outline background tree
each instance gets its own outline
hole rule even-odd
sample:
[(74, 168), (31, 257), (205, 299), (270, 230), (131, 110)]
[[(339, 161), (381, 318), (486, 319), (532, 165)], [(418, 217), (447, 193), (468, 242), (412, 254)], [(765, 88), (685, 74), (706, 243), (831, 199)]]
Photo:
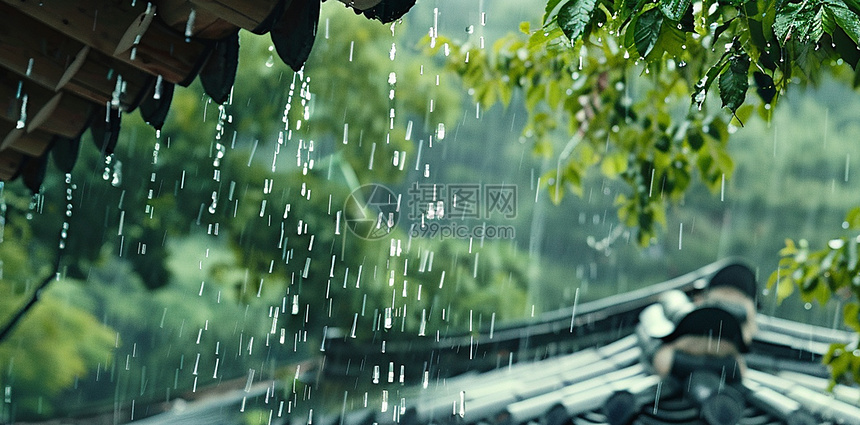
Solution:
[[(66, 250), (61, 253), (60, 279), (46, 292), (45, 306), (26, 317), (12, 339), (0, 346), (0, 387), (9, 392), (0, 421), (107, 410), (164, 400), (255, 371), (256, 379), (280, 379), (289, 366), (317, 355), (327, 328), (343, 327), (361, 341), (407, 338), (466, 328), (471, 317), (515, 317), (525, 312), (523, 259), (504, 246), (471, 247), (468, 241), (440, 241), (409, 237), (403, 229), (394, 229), (390, 238), (376, 241), (362, 240), (336, 224), (349, 192), (368, 182), (396, 184), (409, 175), (392, 158), (412, 158), (415, 146), (410, 137), (427, 139), (440, 122), (451, 122), (459, 100), (450, 88), (435, 86), (433, 67), (427, 64), (427, 75), (409, 71), (419, 68), (417, 51), (400, 45), (394, 62), (389, 51), (398, 40), (387, 27), (358, 20), (340, 5), (330, 6), (324, 24), (337, 27), (330, 38), (321, 33), (306, 71), (294, 72), (275, 62), (271, 45), (255, 36), (243, 36), (238, 78), (230, 102), (220, 106), (207, 99), (198, 84), (175, 91), (169, 122), (158, 132), (149, 127), (134, 113), (123, 118), (123, 134), (115, 153), (107, 158), (85, 148), (69, 180), (75, 184)], [(39, 259), (54, 257), (66, 202), (64, 178), (51, 171), (40, 193), (31, 198), (22, 185), (6, 185), (5, 242), (0, 246), (8, 268), (0, 288), (22, 295), (2, 299), (2, 311), (14, 311), (33, 290), (35, 276), (51, 274)], [(42, 379), (40, 362), (69, 366), (49, 380)], [(494, 285), (505, 289), (505, 297), (487, 297)], [(61, 308), (52, 300), (59, 296), (77, 308)], [(391, 240), (402, 242), (403, 251), (391, 254)], [(52, 316), (43, 308), (61, 309), (63, 314)]]

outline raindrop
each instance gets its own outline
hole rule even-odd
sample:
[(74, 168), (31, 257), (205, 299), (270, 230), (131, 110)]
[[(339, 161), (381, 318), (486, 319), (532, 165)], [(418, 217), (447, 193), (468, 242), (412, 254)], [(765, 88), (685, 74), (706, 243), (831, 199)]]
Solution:
[(457, 413), (460, 418), (463, 418), (465, 415), (465, 391), (460, 391), (460, 397), (459, 408)]
[(657, 415), (658, 411), (658, 406), (661, 395), (663, 381), (659, 381), (656, 389), (654, 405), (652, 413), (653, 415)]
[(163, 85), (163, 78), (160, 74), (159, 76), (158, 74), (155, 86), (153, 95), (153, 99), (157, 100), (161, 98)]
[(21, 102), (20, 115), (18, 120), (16, 124), (16, 129), (22, 129), (25, 127), (27, 118), (27, 111), (28, 95), (24, 94), (21, 98)]
[(104, 171), (102, 176), (103, 180), (107, 181), (111, 179), (111, 165), (113, 158), (113, 154), (112, 154), (105, 157), (105, 166)]
[(193, 33), (193, 29), (196, 17), (196, 11), (193, 7), (190, 12), (186, 23), (185, 34), (185, 41), (190, 43)]
[(117, 160), (112, 172), (111, 185), (115, 187), (119, 187), (121, 183), (122, 179), (122, 165), (121, 161)]
[(208, 210), (210, 214), (214, 214), (216, 212), (218, 196), (217, 191), (213, 191), (211, 197), (212, 201), (208, 209)]

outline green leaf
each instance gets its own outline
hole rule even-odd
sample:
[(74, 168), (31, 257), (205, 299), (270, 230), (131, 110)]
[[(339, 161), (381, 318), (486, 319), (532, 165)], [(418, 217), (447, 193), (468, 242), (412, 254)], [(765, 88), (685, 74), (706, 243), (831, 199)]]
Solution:
[(725, 150), (721, 149), (716, 151), (714, 158), (719, 169), (723, 173), (729, 174), (733, 168), (734, 163), (730, 155), (725, 151)]
[(532, 33), (528, 40), (527, 46), (530, 52), (538, 52), (543, 51), (548, 42), (557, 38), (564, 36), (564, 34), (556, 23), (551, 23), (542, 29)]
[(552, 203), (556, 205), (560, 204), (566, 193), (563, 180), (563, 175), (557, 170), (550, 169), (541, 178), (542, 181), (546, 182), (546, 191)]
[(860, 13), (860, 1), (854, 0), (844, 0), (843, 3), (850, 9), (855, 13)]
[(785, 239), (785, 247), (780, 250), (779, 253), (780, 256), (790, 256), (796, 254), (798, 250), (793, 240), (789, 239)]
[(634, 26), (634, 43), (636, 50), (639, 54), (643, 58), (650, 53), (652, 49), (656, 44), (660, 34), (663, 20), (662, 14), (656, 9), (651, 9), (638, 16), (633, 24)]
[(827, 284), (819, 284), (807, 295), (812, 299), (816, 300), (820, 304), (818, 305), (824, 306), (828, 301), (831, 298), (832, 294)]
[(618, 152), (604, 157), (601, 163), (601, 170), (604, 175), (610, 178), (615, 178), (626, 170), (628, 166), (627, 159), (627, 155), (621, 152)]
[(809, 40), (813, 42), (818, 42), (820, 38), (821, 38), (825, 31), (823, 20), (824, 14), (824, 10), (820, 8), (815, 13), (813, 18), (810, 23), (808, 34)]
[(615, 9), (618, 13), (617, 19), (622, 22), (626, 23), (629, 18), (640, 11), (647, 0), (624, 0), (619, 2), (623, 4), (616, 3)]
[(768, 279), (766, 284), (766, 288), (771, 289), (776, 283), (779, 278), (780, 274), (779, 270), (772, 272)]
[(748, 104), (740, 106), (735, 112), (733, 121), (734, 125), (739, 125), (743, 128), (745, 122), (751, 117), (754, 111), (754, 106)]
[(660, 0), (660, 9), (665, 17), (673, 21), (680, 21), (686, 11), (690, 7), (691, 0)]
[(572, 42), (576, 42), (583, 34), (590, 20), (596, 5), (596, 0), (571, 0), (563, 5), (559, 11), (558, 16), (558, 24), (564, 33)]
[(754, 71), (753, 76), (756, 86), (756, 91), (763, 102), (768, 104), (772, 102), (777, 93), (773, 78), (768, 74), (758, 71)]
[(551, 158), (553, 151), (553, 145), (549, 140), (545, 139), (541, 139), (534, 142), (533, 150), (533, 154), (539, 157), (546, 158)]
[(750, 65), (750, 59), (745, 53), (732, 56), (729, 60), (729, 66), (720, 77), (719, 82), (720, 95), (722, 102), (722, 106), (729, 108), (734, 113), (743, 104), (747, 90), (749, 86), (748, 77), (748, 72)]
[(780, 303), (787, 298), (793, 293), (795, 289), (795, 285), (793, 280), (788, 276), (784, 276), (783, 278), (776, 282), (777, 302)]
[(561, 0), (548, 0), (545, 9), (545, 13), (543, 17), (542, 24), (546, 25), (550, 19), (550, 18)]
[(562, 174), (562, 179), (571, 191), (581, 197), (583, 195), (582, 182), (583, 170), (581, 170), (577, 161), (573, 160), (568, 163)]
[(847, 223), (850, 229), (855, 229), (860, 228), (860, 207), (855, 207), (850, 210), (846, 216), (845, 220)]
[(800, 3), (787, 3), (782, 7), (777, 9), (777, 14), (773, 26), (774, 31), (781, 43), (789, 39), (802, 40), (808, 35), (814, 16), (814, 12), (811, 5), (806, 2)]
[(687, 133), (687, 144), (695, 151), (697, 151), (704, 145), (705, 141), (703, 136), (699, 130), (690, 129)]
[(527, 35), (531, 34), (530, 24), (528, 21), (524, 21), (519, 24), (519, 28), (522, 33)]
[(843, 319), (845, 324), (856, 331), (856, 332), (860, 332), (860, 303), (852, 302), (845, 305), (843, 309)]
[(696, 86), (696, 90), (692, 95), (692, 100), (699, 110), (701, 110), (701, 108), (706, 99), (707, 93), (711, 85), (724, 68), (726, 63), (722, 57), (718, 62), (709, 69), (704, 77), (697, 82)]
[(831, 390), (840, 379), (848, 372), (851, 359), (850, 351), (846, 350), (846, 344), (832, 344), (828, 352), (822, 360), (824, 363), (830, 367), (831, 375), (831, 380), (828, 389)]
[(856, 12), (860, 12), (860, 1), (854, 0), (844, 0), (843, 2), (849, 7), (853, 9)]
[(855, 71), (854, 78), (852, 84), (853, 84), (853, 88), (857, 89), (860, 85), (860, 67), (855, 67)]
[(860, 17), (849, 9), (847, 7), (833, 4), (826, 4), (824, 8), (826, 11), (845, 32), (854, 42), (856, 44), (860, 44)]
[(499, 97), (503, 105), (506, 107), (510, 104), (513, 92), (511, 85), (503, 83), (498, 85), (499, 93)]

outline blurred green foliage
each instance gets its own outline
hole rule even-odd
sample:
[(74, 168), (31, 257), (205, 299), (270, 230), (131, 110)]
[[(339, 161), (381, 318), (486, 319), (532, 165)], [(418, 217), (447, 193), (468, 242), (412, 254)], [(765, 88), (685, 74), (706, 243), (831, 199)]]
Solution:
[[(175, 92), (168, 122), (158, 134), (134, 114), (126, 114), (116, 154), (104, 159), (86, 139), (71, 180), (74, 185), (67, 246), (61, 255), (61, 279), (53, 283), (42, 302), (0, 347), (1, 388), (8, 388), (2, 420), (110, 411), (117, 415), (134, 414), (119, 408), (169, 399), (254, 372), (256, 379), (279, 379), (283, 368), (317, 354), (326, 329), (343, 328), (365, 342), (384, 334), (388, 340), (466, 327), (471, 313), (514, 317), (525, 312), (525, 260), (516, 256), (514, 246), (471, 247), (468, 241), (440, 241), (406, 237), (402, 229), (381, 240), (363, 240), (336, 225), (349, 193), (363, 183), (401, 183), (408, 174), (392, 159), (413, 158), (416, 143), (456, 116), (460, 98), (452, 88), (436, 86), (434, 66), (416, 63), (417, 51), (408, 45), (398, 45), (396, 62), (388, 57), (396, 38), (387, 27), (359, 19), (343, 8), (329, 8), (324, 21), (338, 28), (330, 38), (321, 34), (305, 70), (296, 74), (272, 60), (271, 46), (259, 37), (243, 34), (239, 72), (230, 103), (218, 106), (205, 97), (198, 83)], [(51, 171), (40, 193), (31, 199), (19, 184), (6, 185), (5, 241), (0, 246), (6, 266), (2, 288), (28, 297), (46, 259), (56, 255), (57, 232), (64, 218), (66, 182)], [(3, 297), (2, 312), (13, 312), (19, 298)], [(433, 258), (425, 270), (416, 269), (429, 256)], [(393, 239), (405, 248), (392, 254)], [(46, 368), (48, 363), (61, 369), (55, 374)]]
[[(638, 242), (644, 246), (656, 241), (657, 230), (666, 224), (666, 205), (681, 200), (695, 179), (717, 192), (731, 176), (735, 164), (726, 149), (730, 120), (741, 127), (756, 109), (765, 120), (772, 115), (772, 107), (793, 81), (818, 82), (823, 74), (838, 73), (845, 63), (854, 65), (858, 62), (856, 20), (860, 7), (854, 2), (831, 1), (795, 3), (775, 1), (702, 2), (690, 1), (632, 2), (576, 0), (549, 0), (540, 27), (533, 30), (527, 21), (519, 27), (526, 36), (511, 36), (498, 41), (490, 48), (429, 35), (425, 41), (432, 53), (443, 52), (445, 65), (459, 75), (476, 100), (487, 108), (497, 102), (507, 105), (516, 89), (522, 91), (528, 117), (522, 136), (532, 142), (536, 153), (557, 159), (557, 166), (543, 175), (542, 183), (557, 204), (568, 190), (581, 195), (585, 172), (595, 166), (609, 179), (621, 181), (628, 188), (616, 198), (618, 215), (623, 224), (636, 231)], [(728, 117), (706, 98), (716, 81), (722, 106), (730, 110)], [(758, 100), (745, 96), (753, 79)]]

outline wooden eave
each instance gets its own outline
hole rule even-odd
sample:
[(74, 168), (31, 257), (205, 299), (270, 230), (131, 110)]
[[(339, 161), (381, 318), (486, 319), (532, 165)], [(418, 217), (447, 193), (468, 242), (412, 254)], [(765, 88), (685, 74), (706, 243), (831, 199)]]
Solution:
[[(0, 180), (8, 181), (21, 176), (32, 191), (38, 192), (47, 166), (47, 153), (60, 144), (56, 152), (77, 152), (80, 137), (88, 128), (93, 130), (97, 148), (109, 155), (116, 146), (121, 115), (140, 107), (144, 120), (160, 129), (169, 109), (174, 85), (186, 86), (199, 76), (207, 93), (217, 102), (225, 102), (235, 76), (238, 53), (238, 31), (242, 29), (259, 34), (270, 34), (281, 58), (295, 70), (302, 66), (313, 42), (319, 13), (319, 0), (4, 0), (0, 0), (0, 168)], [(387, 21), (399, 18), (416, 0), (340, 0), (369, 18)], [(56, 162), (64, 172), (70, 172), (74, 158)]]

